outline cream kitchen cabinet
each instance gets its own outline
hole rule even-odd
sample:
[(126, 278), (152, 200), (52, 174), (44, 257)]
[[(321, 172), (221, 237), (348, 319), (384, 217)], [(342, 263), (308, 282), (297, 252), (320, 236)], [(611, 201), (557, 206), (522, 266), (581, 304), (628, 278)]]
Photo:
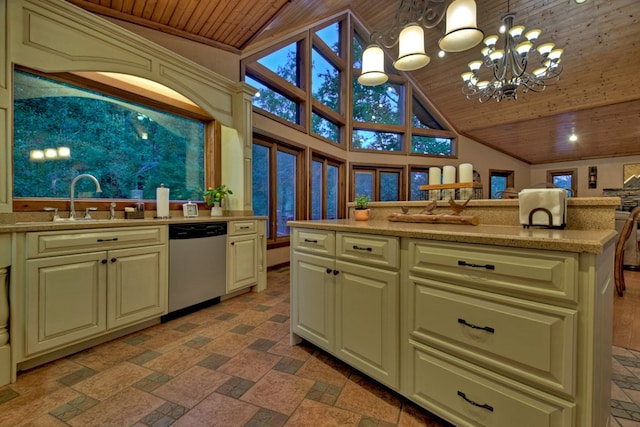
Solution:
[(259, 243), (258, 224), (258, 220), (245, 220), (243, 221), (232, 221), (228, 222), (227, 250), (227, 283), (226, 287), (227, 293), (229, 293), (257, 284), (259, 277), (259, 253), (263, 250)]
[(26, 254), (24, 284), (24, 346), (17, 361), (25, 360), (161, 316), (166, 313), (168, 277), (166, 226), (26, 233), (24, 241)]
[(302, 337), (335, 355), (349, 364), (392, 388), (397, 388), (399, 384), (399, 357), (398, 344), (399, 322), (399, 255), (397, 238), (294, 228), (292, 236), (291, 257), (292, 340)]
[(596, 256), (567, 252), (513, 248), (412, 239), (403, 242), (407, 255), (407, 281), (402, 305), (406, 322), (403, 390), (405, 395), (440, 416), (460, 426), (585, 426), (607, 425), (608, 401), (599, 398), (594, 406), (585, 399), (601, 387), (609, 388), (606, 374), (610, 372), (610, 362), (598, 361), (589, 369), (594, 353), (584, 353), (586, 343), (599, 336), (600, 323), (605, 326), (610, 320), (592, 311), (594, 298), (611, 298), (611, 245), (600, 259), (600, 277), (587, 274), (596, 261)]

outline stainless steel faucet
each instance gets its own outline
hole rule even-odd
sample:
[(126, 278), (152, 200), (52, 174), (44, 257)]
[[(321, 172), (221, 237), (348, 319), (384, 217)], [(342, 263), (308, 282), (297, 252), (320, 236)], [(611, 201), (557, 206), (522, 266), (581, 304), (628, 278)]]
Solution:
[(76, 219), (75, 202), (75, 195), (74, 197), (75, 190), (75, 186), (77, 181), (82, 178), (88, 178), (92, 180), (95, 184), (97, 194), (102, 192), (99, 182), (93, 175), (87, 174), (80, 174), (73, 179), (71, 183), (70, 194), (70, 212), (69, 219)]

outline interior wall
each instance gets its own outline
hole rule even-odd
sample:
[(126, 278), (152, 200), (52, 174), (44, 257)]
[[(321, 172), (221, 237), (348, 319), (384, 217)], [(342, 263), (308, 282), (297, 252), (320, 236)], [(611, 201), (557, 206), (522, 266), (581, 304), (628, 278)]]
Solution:
[[(597, 197), (602, 196), (603, 189), (608, 188), (622, 188), (623, 182), (623, 164), (640, 163), (640, 155), (636, 156), (629, 156), (566, 162), (535, 165), (531, 167), (531, 183), (537, 183), (546, 182), (546, 175), (548, 170), (577, 169), (577, 195), (580, 197)], [(597, 187), (593, 189), (588, 188), (588, 170), (590, 166), (597, 166)]]

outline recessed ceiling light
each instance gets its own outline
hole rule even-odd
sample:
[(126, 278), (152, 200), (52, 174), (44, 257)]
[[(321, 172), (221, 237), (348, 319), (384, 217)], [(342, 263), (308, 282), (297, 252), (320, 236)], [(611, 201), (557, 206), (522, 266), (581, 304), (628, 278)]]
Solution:
[(574, 1), (578, 4), (581, 4), (586, 2), (586, 0), (576, 0)]
[(576, 142), (578, 140), (578, 136), (574, 133), (573, 133), (569, 135), (569, 141), (574, 142)]

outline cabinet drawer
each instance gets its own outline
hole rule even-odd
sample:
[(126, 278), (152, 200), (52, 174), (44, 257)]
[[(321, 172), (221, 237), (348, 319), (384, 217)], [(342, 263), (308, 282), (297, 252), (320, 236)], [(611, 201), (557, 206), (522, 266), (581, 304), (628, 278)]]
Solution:
[(359, 234), (341, 233), (337, 233), (336, 240), (336, 251), (339, 258), (346, 260), (378, 266), (397, 268), (399, 267), (399, 238), (383, 236)]
[(247, 220), (245, 221), (232, 221), (228, 222), (228, 235), (239, 235), (244, 234), (257, 233), (257, 220)]
[(431, 348), (410, 342), (410, 381), (408, 393), (419, 404), (459, 426), (524, 427), (568, 427), (573, 425), (575, 405), (571, 403), (547, 394), (530, 389), (508, 386), (499, 381), (499, 377), (465, 362)]
[(291, 244), (293, 249), (319, 255), (331, 256), (335, 256), (335, 234), (333, 231), (299, 228), (294, 228), (292, 237), (291, 238)]
[(577, 284), (578, 254), (565, 252), (543, 251), (514, 248), (506, 248), (472, 244), (454, 244), (446, 242), (435, 242), (420, 240), (411, 240), (409, 244), (409, 268), (412, 273), (440, 278), (446, 281), (464, 284), (482, 289), (497, 290), (508, 293), (541, 297), (550, 297), (554, 299), (577, 302)]
[(552, 391), (574, 395), (575, 383), (573, 364), (575, 358), (578, 315), (574, 310), (479, 291), (470, 289), (466, 291), (456, 286), (410, 276), (409, 283), (411, 291), (410, 300), (409, 331), (414, 338), (447, 350), (516, 378), (544, 387)]
[(156, 244), (167, 243), (167, 226), (150, 226), (148, 227), (122, 228), (94, 229), (90, 230), (70, 230), (51, 232), (39, 232), (27, 233), (26, 239), (27, 249), (27, 258), (35, 258), (56, 255), (76, 253), (79, 251), (108, 249), (122, 247), (144, 246)]

